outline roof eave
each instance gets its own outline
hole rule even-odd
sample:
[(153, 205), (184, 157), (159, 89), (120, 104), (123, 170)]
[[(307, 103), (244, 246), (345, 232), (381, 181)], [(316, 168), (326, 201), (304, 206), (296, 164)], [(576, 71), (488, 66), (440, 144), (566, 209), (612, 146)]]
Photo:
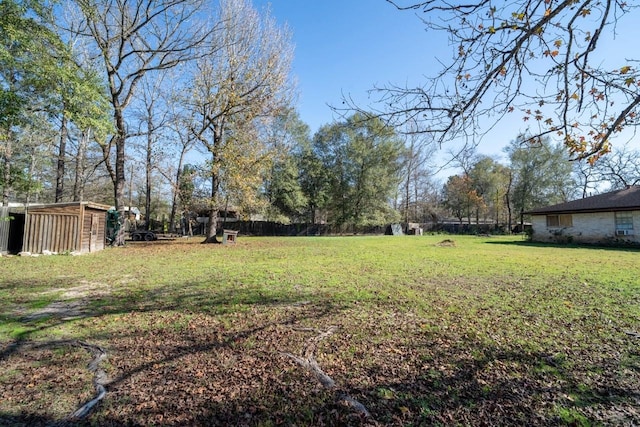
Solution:
[(525, 212), (523, 214), (534, 215), (562, 214), (587, 213), (610, 212), (633, 211), (640, 210), (640, 206), (632, 206), (630, 207), (601, 208), (587, 209), (576, 209), (572, 210), (568, 209), (556, 210), (537, 210)]

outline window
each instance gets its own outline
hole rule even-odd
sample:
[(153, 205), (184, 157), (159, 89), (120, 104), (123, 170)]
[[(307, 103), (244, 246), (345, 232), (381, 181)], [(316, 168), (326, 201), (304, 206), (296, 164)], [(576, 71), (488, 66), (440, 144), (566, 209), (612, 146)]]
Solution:
[(546, 219), (547, 223), (547, 227), (551, 228), (560, 227), (573, 227), (572, 220), (572, 215), (568, 214), (560, 214), (558, 215), (547, 215)]
[(633, 230), (633, 212), (615, 212), (615, 222), (616, 230)]

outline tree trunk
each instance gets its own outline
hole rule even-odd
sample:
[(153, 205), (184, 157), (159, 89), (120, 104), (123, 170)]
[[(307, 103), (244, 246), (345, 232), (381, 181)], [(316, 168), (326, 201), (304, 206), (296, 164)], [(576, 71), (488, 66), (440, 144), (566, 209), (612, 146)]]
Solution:
[(64, 182), (65, 166), (66, 144), (67, 136), (68, 138), (67, 119), (66, 114), (63, 113), (60, 129), (59, 149), (57, 163), (56, 179), (55, 202), (57, 203), (62, 201), (64, 193)]
[(86, 169), (86, 149), (91, 132), (91, 128), (83, 132), (79, 140), (78, 149), (76, 156), (75, 173), (73, 196), (73, 201), (83, 201), (84, 197), (84, 184)]
[(206, 231), (206, 240), (202, 243), (221, 243), (216, 239), (217, 227), (217, 220), (219, 213), (219, 209), (217, 201), (218, 192), (219, 180), (217, 173), (212, 173), (212, 179), (211, 202), (210, 200), (211, 206), (209, 211), (208, 220)]
[(411, 175), (409, 170), (407, 173), (407, 179), (405, 185), (405, 204), (404, 208), (405, 214), (405, 234), (409, 234), (409, 224), (410, 216), (409, 212), (410, 206), (410, 181)]
[(6, 136), (3, 153), (2, 159), (3, 163), (3, 177), (2, 181), (3, 185), (2, 190), (2, 206), (8, 206), (11, 189), (10, 181), (11, 175), (11, 171), (12, 149), (11, 139), (12, 135), (10, 130), (6, 130)]
[[(27, 179), (27, 185), (25, 201), (25, 205), (30, 206), (31, 201), (32, 178), (34, 174), (36, 160), (35, 159), (35, 147), (31, 147), (30, 151), (28, 172)], [(36, 202), (37, 204), (37, 199)]]
[(150, 231), (151, 205), (151, 197), (152, 163), (152, 157), (153, 135), (151, 134), (152, 124), (151, 115), (149, 112), (148, 129), (147, 139), (146, 156), (146, 164), (145, 171), (146, 169), (145, 207), (146, 217), (147, 215), (146, 229)]
[(508, 216), (508, 233), (511, 234), (512, 232), (512, 211), (510, 195), (512, 183), (513, 181), (513, 176), (511, 172), (509, 172), (509, 179), (506, 193), (505, 194), (505, 203), (507, 208)]
[(177, 194), (174, 190), (174, 193), (172, 197), (172, 205), (169, 218), (169, 229), (170, 233), (174, 233), (177, 231), (175, 223), (175, 219), (177, 211)]
[(418, 180), (419, 178), (417, 174), (414, 177), (414, 181), (413, 194), (414, 198), (413, 211), (413, 217), (415, 218), (417, 222), (420, 222), (424, 221), (420, 218), (424, 218), (424, 212), (419, 212), (418, 203), (419, 198), (418, 189)]
[(499, 191), (500, 190), (496, 189), (496, 195), (495, 210), (494, 208), (495, 213), (496, 229), (500, 228), (499, 227), (499, 220), (500, 216), (499, 209), (500, 208), (499, 203), (500, 198)]
[(218, 155), (218, 150), (222, 143), (224, 123), (213, 123), (213, 142), (209, 147), (209, 151), (212, 155), (211, 168), (211, 175), (212, 181), (210, 207), (206, 232), (206, 239), (202, 243), (221, 243), (216, 239), (217, 227), (217, 221), (219, 210), (218, 195), (220, 183), (219, 170), (221, 160)]
[(122, 110), (116, 109), (114, 113), (116, 128), (115, 144), (116, 148), (115, 173), (114, 188), (114, 197), (115, 207), (119, 214), (120, 222), (120, 227), (113, 244), (115, 246), (124, 246), (124, 222), (125, 214), (123, 201), (125, 196), (125, 185), (126, 181), (125, 174), (125, 154), (126, 132), (126, 127)]
[[(176, 232), (175, 222), (175, 218), (177, 213), (178, 201), (178, 197), (180, 189), (180, 183), (182, 171), (183, 153), (181, 153), (178, 164), (178, 169), (176, 175), (176, 179), (175, 184), (173, 190), (172, 200), (172, 204), (169, 221), (169, 228), (172, 232)], [(184, 229), (183, 232), (184, 235)]]

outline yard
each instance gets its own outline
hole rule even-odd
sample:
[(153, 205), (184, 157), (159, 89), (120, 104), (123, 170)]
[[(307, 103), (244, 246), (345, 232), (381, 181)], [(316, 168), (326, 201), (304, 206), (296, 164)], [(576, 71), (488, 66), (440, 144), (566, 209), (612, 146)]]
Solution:
[[(0, 257), (0, 425), (240, 425), (396, 425), (640, 425), (640, 254), (638, 250), (532, 245), (516, 237), (422, 236), (275, 238), (240, 237), (235, 245), (200, 245), (198, 240), (131, 244), (85, 256)], [(71, 415), (96, 396), (103, 386), (106, 393), (81, 421)]]

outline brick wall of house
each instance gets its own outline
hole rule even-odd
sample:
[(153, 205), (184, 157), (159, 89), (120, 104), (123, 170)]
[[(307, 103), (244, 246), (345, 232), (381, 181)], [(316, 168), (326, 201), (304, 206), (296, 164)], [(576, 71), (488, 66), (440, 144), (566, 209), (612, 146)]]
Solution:
[(634, 235), (628, 236), (616, 236), (615, 231), (615, 212), (581, 213), (572, 214), (572, 227), (547, 227), (546, 215), (534, 215), (532, 218), (532, 227), (533, 231), (532, 240), (538, 242), (578, 243), (601, 244), (623, 244), (627, 243), (640, 244), (640, 211), (633, 211)]

